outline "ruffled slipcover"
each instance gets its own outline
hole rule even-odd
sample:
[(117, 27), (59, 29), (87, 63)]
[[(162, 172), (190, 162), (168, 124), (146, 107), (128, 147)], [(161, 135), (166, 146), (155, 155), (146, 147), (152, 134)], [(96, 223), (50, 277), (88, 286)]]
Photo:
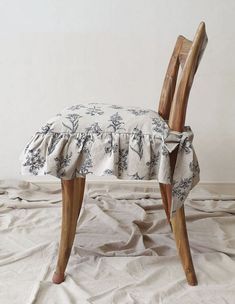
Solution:
[[(186, 127), (183, 133), (171, 131), (166, 122), (157, 112), (136, 107), (126, 108), (119, 106), (100, 103), (77, 104), (67, 108), (48, 121), (30, 140), (21, 156), (22, 168), (22, 174), (41, 175), (49, 174), (62, 179), (69, 179), (90, 174), (101, 176), (113, 175), (120, 179), (150, 180), (156, 179), (163, 184), (173, 183), (172, 198), (172, 213), (183, 204), (190, 190), (199, 181), (199, 168), (197, 160), (192, 144), (193, 134), (190, 128)], [(178, 155), (173, 180), (171, 178), (170, 161), (169, 154), (178, 146)]]

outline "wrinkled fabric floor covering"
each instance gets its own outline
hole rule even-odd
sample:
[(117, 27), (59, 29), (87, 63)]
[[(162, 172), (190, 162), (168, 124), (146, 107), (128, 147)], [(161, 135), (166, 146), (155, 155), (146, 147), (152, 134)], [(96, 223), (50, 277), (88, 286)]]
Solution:
[(85, 197), (85, 203), (78, 223), (75, 243), (67, 270), (66, 281), (60, 285), (52, 285), (51, 279), (56, 263), (61, 221), (61, 196), (59, 186), (54, 184), (43, 186), (25, 182), (0, 181), (0, 303), (5, 304), (65, 304), (70, 303), (119, 304), (192, 303), (235, 304), (235, 198), (231, 196), (218, 196), (201, 189), (194, 191), (185, 206), (186, 211), (189, 237), (199, 284), (196, 288), (188, 286), (176, 251), (174, 239), (166, 221), (159, 194), (156, 189), (121, 184), (116, 186), (88, 185)]

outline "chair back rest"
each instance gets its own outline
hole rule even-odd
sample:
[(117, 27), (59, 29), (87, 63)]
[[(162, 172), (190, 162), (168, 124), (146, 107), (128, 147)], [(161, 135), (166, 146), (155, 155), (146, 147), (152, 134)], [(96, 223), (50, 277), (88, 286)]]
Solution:
[[(208, 41), (204, 22), (201, 22), (198, 28), (193, 41), (191, 41), (182, 36), (178, 36), (174, 50), (169, 63), (162, 90), (160, 100), (158, 112), (165, 120), (168, 120), (169, 127), (173, 130), (181, 132), (184, 128), (187, 105), (190, 91), (194, 77)], [(178, 78), (179, 66), (181, 66), (181, 74)]]

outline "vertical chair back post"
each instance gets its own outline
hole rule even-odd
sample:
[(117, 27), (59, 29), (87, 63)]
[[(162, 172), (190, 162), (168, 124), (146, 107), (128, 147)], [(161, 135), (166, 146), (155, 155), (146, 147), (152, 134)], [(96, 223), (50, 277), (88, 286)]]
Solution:
[(169, 121), (169, 127), (173, 130), (181, 132), (183, 131), (185, 121), (187, 105), (190, 91), (197, 68), (206, 46), (207, 42), (207, 37), (205, 29), (205, 24), (202, 22), (199, 26), (194, 39), (192, 42), (183, 37), (183, 42), (181, 45), (181, 49), (179, 53), (179, 61), (182, 67), (182, 73), (175, 91), (170, 110)]
[(168, 66), (160, 98), (158, 112), (164, 119), (165, 120), (169, 120), (169, 118), (171, 107), (172, 102), (174, 95), (177, 79), (179, 67), (179, 55), (180, 51), (183, 41), (183, 37), (179, 36), (176, 42), (176, 44)]
[[(160, 100), (158, 112), (165, 120), (168, 120), (169, 128), (175, 131), (182, 132), (184, 129), (187, 105), (190, 91), (193, 81), (196, 72), (207, 43), (207, 37), (204, 22), (201, 22), (199, 26), (193, 41), (191, 41), (182, 36), (178, 37), (175, 48), (168, 67), (164, 82)], [(167, 218), (170, 224), (174, 234), (177, 248), (185, 273), (189, 285), (197, 285), (197, 280), (191, 255), (188, 238), (184, 210), (184, 206), (177, 210), (174, 216), (170, 219), (172, 195), (172, 185), (166, 184), (160, 184), (160, 189), (164, 208), (166, 212)], [(178, 149), (175, 149), (170, 156), (172, 180), (176, 162)], [(182, 69), (180, 77), (178, 79), (179, 65)]]

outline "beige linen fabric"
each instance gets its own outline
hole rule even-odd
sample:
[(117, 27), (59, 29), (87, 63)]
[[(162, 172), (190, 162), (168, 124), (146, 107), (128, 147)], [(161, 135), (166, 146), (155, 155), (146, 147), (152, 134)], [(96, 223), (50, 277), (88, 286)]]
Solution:
[[(41, 175), (49, 174), (62, 179), (71, 179), (75, 177), (88, 175), (105, 176), (115, 176), (120, 179), (145, 180), (157, 179), (161, 183), (173, 185), (172, 194), (171, 215), (182, 206), (189, 192), (199, 181), (199, 166), (192, 143), (193, 133), (189, 127), (185, 127), (184, 132), (177, 132), (170, 130), (168, 124), (156, 111), (134, 107), (125, 107), (100, 103), (90, 103), (86, 104), (78, 104), (65, 109), (47, 122), (40, 129), (30, 140), (21, 156), (21, 168), (22, 174)], [(173, 177), (171, 176), (170, 155), (177, 147), (178, 151), (176, 164)]]
[(185, 205), (190, 242), (199, 285), (195, 287), (188, 286), (176, 251), (174, 239), (167, 223), (158, 191), (154, 188), (138, 185), (119, 184), (115, 185), (87, 185), (82, 212), (78, 223), (75, 243), (67, 270), (66, 281), (60, 285), (53, 285), (51, 279), (56, 263), (61, 221), (61, 196), (59, 184), (44, 186), (24, 182), (2, 181), (0, 185), (0, 242), (0, 303), (9, 304), (156, 304), (199, 304), (233, 304), (235, 297), (235, 234), (234, 229), (235, 197), (211, 194), (197, 188)]

